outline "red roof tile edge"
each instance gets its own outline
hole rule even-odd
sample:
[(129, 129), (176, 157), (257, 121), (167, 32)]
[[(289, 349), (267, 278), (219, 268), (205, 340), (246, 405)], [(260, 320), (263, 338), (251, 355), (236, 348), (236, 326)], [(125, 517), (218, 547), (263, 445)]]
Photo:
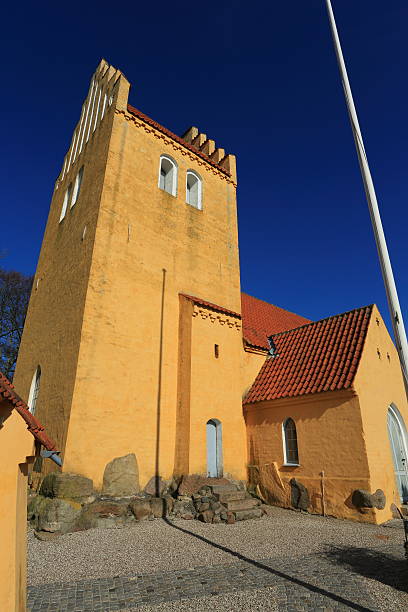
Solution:
[(208, 156), (192, 145), (186, 142), (185, 140), (169, 130), (148, 116), (138, 109), (128, 104), (127, 109), (131, 114), (136, 116), (163, 133), (171, 138), (189, 150), (203, 159), (212, 166), (216, 168), (221, 172), (227, 176), (231, 178), (231, 174), (224, 168), (220, 164), (213, 161)]
[(371, 314), (374, 303), (369, 305), (357, 308), (324, 318), (317, 321), (313, 321), (291, 329), (273, 334), (270, 335), (270, 337), (275, 337), (290, 333), (301, 329), (308, 326), (320, 324), (325, 322), (331, 320), (348, 315), (354, 312), (363, 310), (368, 309)]
[(48, 451), (56, 451), (56, 443), (45, 434), (45, 429), (29, 410), (28, 406), (14, 390), (14, 386), (1, 371), (0, 374), (0, 397), (1, 397), (15, 408), (27, 424), (27, 428), (36, 440), (42, 444)]
[(240, 314), (209, 302), (197, 297), (186, 294), (180, 293), (179, 295), (195, 303), (218, 312), (220, 312), (235, 318), (242, 319)]
[(374, 304), (365, 306), (335, 315), (288, 330), (273, 334), (269, 337), (275, 338), (298, 332), (304, 328), (318, 325), (335, 319), (347, 317), (349, 315), (363, 311), (368, 315), (366, 324), (362, 326), (363, 336), (359, 342), (359, 350), (357, 354), (357, 358), (354, 358), (354, 367), (342, 384), (330, 389), (324, 388), (320, 390), (311, 391), (306, 391), (302, 393), (288, 393), (275, 398), (270, 398), (250, 399), (254, 388), (258, 382), (260, 376), (266, 365), (271, 360), (267, 359), (261, 368), (251, 387), (243, 400), (243, 405), (254, 405), (261, 402), (297, 397), (301, 395), (310, 395), (318, 393), (326, 393), (330, 391), (336, 391), (350, 388), (357, 372), (361, 357), (363, 352), (369, 324), (373, 310)]

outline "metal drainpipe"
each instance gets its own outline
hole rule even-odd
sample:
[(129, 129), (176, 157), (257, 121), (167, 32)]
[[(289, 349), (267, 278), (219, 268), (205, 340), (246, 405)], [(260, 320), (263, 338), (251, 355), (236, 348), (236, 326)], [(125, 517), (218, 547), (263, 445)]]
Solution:
[(63, 463), (61, 457), (60, 459), (59, 452), (61, 451), (52, 451), (44, 450), (42, 451), (41, 452), (41, 456), (45, 458), (49, 458), (60, 467), (62, 467)]

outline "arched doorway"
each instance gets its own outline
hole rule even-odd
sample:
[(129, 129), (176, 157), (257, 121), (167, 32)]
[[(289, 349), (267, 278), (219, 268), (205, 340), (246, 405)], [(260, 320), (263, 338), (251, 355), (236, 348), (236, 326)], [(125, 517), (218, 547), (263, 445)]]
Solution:
[(207, 475), (210, 477), (222, 477), (223, 473), (222, 456), (222, 427), (221, 422), (217, 419), (210, 419), (206, 425), (207, 451)]
[(395, 474), (401, 499), (404, 503), (408, 503), (408, 460), (407, 433), (403, 418), (395, 406), (392, 404), (389, 408), (387, 417), (388, 431), (391, 447), (394, 465)]

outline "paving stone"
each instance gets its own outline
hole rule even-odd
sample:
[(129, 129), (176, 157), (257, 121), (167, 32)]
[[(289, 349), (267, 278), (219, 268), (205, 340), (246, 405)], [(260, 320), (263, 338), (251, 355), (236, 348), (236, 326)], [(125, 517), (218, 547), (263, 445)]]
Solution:
[(279, 610), (287, 612), (304, 610), (309, 612), (353, 609), (365, 612), (379, 609), (368, 592), (363, 577), (344, 566), (336, 566), (327, 559), (313, 554), (300, 560), (291, 560), (286, 557), (252, 561), (240, 561), (234, 564), (195, 568), (183, 571), (163, 572), (147, 575), (118, 576), (112, 579), (101, 578), (70, 583), (62, 583), (32, 586), (28, 587), (28, 611), (33, 612), (93, 612), (100, 610), (108, 612), (125, 608), (134, 610), (141, 605), (173, 601), (183, 599), (270, 587), (276, 589), (275, 600)]

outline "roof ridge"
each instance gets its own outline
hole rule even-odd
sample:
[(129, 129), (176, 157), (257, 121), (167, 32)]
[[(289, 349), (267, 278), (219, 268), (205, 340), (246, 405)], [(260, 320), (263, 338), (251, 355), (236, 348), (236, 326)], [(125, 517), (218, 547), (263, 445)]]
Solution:
[(315, 325), (340, 317), (356, 312), (366, 309), (370, 309), (370, 315), (375, 303), (360, 307), (334, 315), (315, 321), (311, 321), (300, 326), (284, 331), (275, 333), (270, 335), (269, 337), (274, 337), (279, 336), (293, 332), (301, 329), (308, 326)]
[(309, 318), (304, 316), (277, 305), (260, 298), (251, 295), (245, 292), (241, 291), (241, 295), (244, 295), (263, 303), (269, 306), (272, 306), (287, 313), (301, 317), (304, 319), (308, 319)]

